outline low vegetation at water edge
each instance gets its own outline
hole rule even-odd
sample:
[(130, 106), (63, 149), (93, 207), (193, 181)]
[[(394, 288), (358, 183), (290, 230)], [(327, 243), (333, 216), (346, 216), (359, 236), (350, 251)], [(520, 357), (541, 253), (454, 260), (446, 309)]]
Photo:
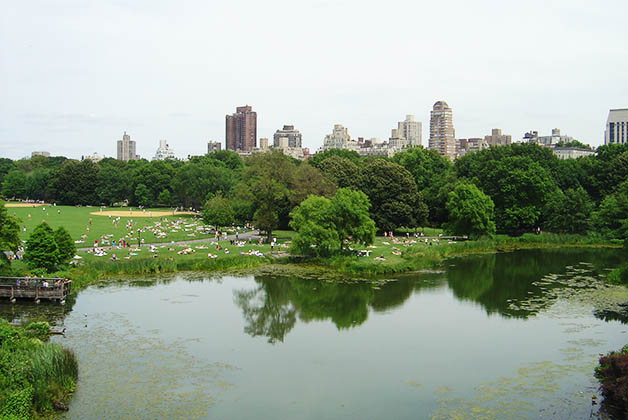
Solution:
[(44, 322), (36, 322), (23, 327), (9, 325), (5, 320), (0, 320), (0, 420), (17, 420), (32, 419), (50, 416), (58, 409), (64, 409), (75, 388), (76, 381), (78, 377), (78, 365), (73, 353), (57, 344), (47, 342), (49, 334), (49, 325)]

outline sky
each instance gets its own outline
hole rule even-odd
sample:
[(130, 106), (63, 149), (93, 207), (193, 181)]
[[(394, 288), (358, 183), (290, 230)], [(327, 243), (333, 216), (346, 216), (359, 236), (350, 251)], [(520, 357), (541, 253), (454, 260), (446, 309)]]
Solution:
[(553, 128), (592, 146), (602, 145), (606, 119), (610, 108), (628, 108), (628, 0), (469, 1), (269, 0), (264, 1), (162, 0), (0, 0), (0, 157), (19, 159), (39, 150), (73, 158), (94, 153), (116, 157), (116, 143), (126, 131), (137, 144), (137, 153), (150, 160), (162, 139), (166, 139), (179, 158), (206, 153), (208, 140), (225, 142), (225, 115), (235, 112), (236, 106), (251, 105), (258, 115), (258, 137), (270, 137), (285, 124), (293, 125), (303, 134), (303, 146), (315, 152), (336, 123), (346, 126), (352, 137), (388, 139), (391, 130), (410, 113), (423, 124), (423, 146), (428, 146), (430, 109), (437, 100), (445, 100), (452, 109), (456, 138), (483, 137), (498, 127), (518, 141), (530, 129), (548, 136)]

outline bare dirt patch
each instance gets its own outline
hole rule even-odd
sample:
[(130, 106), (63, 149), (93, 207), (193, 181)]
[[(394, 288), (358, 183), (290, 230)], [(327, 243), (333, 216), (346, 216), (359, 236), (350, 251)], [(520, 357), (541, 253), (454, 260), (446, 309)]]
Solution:
[(188, 215), (195, 214), (194, 212), (184, 211), (177, 211), (173, 213), (172, 211), (140, 211), (136, 210), (132, 211), (124, 210), (116, 210), (112, 211), (101, 211), (91, 212), (90, 215), (102, 216), (125, 217), (132, 217), (136, 218), (145, 217), (161, 217), (183, 215)]
[(10, 208), (18, 208), (37, 207), (41, 206), (44, 204), (34, 203), (5, 203), (5, 207)]

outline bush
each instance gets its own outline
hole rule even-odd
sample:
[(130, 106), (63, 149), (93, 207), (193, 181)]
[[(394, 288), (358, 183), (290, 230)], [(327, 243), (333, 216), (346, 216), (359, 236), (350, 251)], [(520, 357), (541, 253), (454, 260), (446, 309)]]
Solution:
[(601, 384), (600, 389), (604, 398), (602, 405), (603, 409), (617, 418), (628, 418), (628, 345), (625, 345), (620, 352), (611, 352), (599, 359), (599, 365), (595, 371), (595, 375)]

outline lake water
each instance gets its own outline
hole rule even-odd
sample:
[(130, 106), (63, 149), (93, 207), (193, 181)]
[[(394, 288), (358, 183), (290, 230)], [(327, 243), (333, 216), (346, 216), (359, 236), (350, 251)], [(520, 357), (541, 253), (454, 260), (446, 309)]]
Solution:
[(450, 260), (441, 272), (411, 273), (387, 281), (342, 283), (277, 275), (209, 276), (199, 273), (187, 273), (87, 288), (63, 308), (55, 305), (0, 305), (3, 317), (24, 318), (39, 314), (62, 323), (67, 329), (66, 337), (52, 338), (76, 352), (80, 368), (79, 385), (64, 419), (342, 419), (587, 419), (592, 413), (591, 399), (598, 386), (592, 374), (600, 353), (618, 349), (628, 343), (628, 327), (620, 321), (593, 315), (595, 306), (609, 295), (628, 295), (625, 290), (605, 287), (600, 279), (621, 260), (617, 250), (561, 250), (525, 251)]

